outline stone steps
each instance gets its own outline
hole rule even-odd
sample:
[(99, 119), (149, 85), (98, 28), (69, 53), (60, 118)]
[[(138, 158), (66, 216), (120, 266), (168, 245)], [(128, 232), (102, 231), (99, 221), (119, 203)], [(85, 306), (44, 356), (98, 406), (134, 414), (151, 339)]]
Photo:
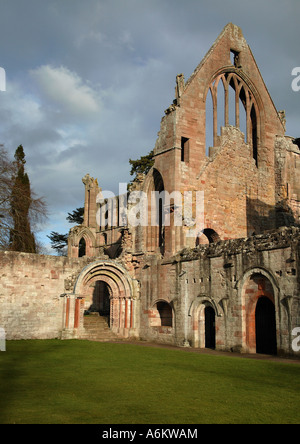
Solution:
[(80, 339), (85, 339), (93, 341), (106, 342), (118, 341), (121, 339), (110, 330), (107, 317), (101, 316), (97, 313), (92, 313), (84, 316), (84, 332), (80, 334)]

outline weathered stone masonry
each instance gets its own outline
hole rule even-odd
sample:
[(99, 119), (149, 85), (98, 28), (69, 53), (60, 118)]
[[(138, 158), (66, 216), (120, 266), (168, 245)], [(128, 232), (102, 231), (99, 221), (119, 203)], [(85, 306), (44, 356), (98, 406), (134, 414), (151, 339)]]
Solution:
[[(181, 345), (189, 344), (195, 347), (205, 347), (204, 336), (204, 310), (206, 306), (213, 306), (216, 314), (216, 347), (221, 350), (248, 352), (256, 352), (255, 333), (252, 329), (255, 315), (254, 309), (259, 297), (266, 296), (271, 298), (276, 308), (277, 344), (277, 351), (281, 354), (288, 352), (292, 353), (291, 346), (292, 341), (291, 332), (300, 322), (299, 252), (300, 230), (296, 228), (285, 228), (266, 234), (247, 238), (224, 241), (206, 246), (183, 250), (173, 257), (159, 262), (160, 286), (168, 289), (166, 300), (171, 304), (174, 315), (174, 326), (176, 326), (176, 333), (167, 327), (161, 329), (158, 335), (157, 329), (149, 329), (149, 318), (152, 314), (148, 307), (144, 307), (140, 335), (148, 340), (159, 339)], [(153, 307), (162, 291), (153, 285), (152, 299), (147, 304)], [(143, 277), (145, 284), (155, 278), (150, 272)]]
[[(148, 200), (148, 225), (135, 227), (121, 223), (124, 215), (118, 213), (114, 219), (109, 210), (120, 207), (126, 195), (100, 203), (101, 190), (98, 181), (87, 174), (83, 179), (85, 190), (84, 223), (70, 230), (68, 245), (68, 258), (63, 258), (0, 252), (1, 277), (0, 286), (0, 327), (5, 328), (8, 339), (31, 338), (89, 338), (88, 322), (94, 312), (107, 321), (111, 332), (120, 338), (134, 338), (183, 346), (255, 353), (282, 354), (300, 356), (300, 352), (292, 348), (294, 328), (300, 327), (300, 260), (299, 256), (300, 226), (300, 193), (299, 182), (300, 150), (294, 139), (285, 135), (285, 113), (276, 109), (258, 69), (252, 53), (239, 27), (228, 23), (188, 81), (181, 74), (176, 77), (175, 100), (165, 111), (154, 150), (154, 166), (146, 176), (139, 175), (130, 189), (144, 192)], [(187, 222), (177, 227), (174, 222), (175, 202), (149, 204), (152, 191), (181, 192), (202, 191), (204, 195), (204, 228), (191, 237)], [(158, 225), (151, 224), (151, 214), (157, 215)], [(170, 224), (164, 224), (165, 213), (170, 217)]]
[(10, 252), (0, 252), (0, 326), (5, 329), (7, 339), (32, 339), (61, 338), (65, 325), (65, 314), (66, 304), (74, 304), (74, 299), (71, 295), (65, 296), (72, 286), (76, 277), (87, 263), (91, 262), (91, 258), (84, 258), (70, 259), (65, 257), (43, 256), (33, 254)]

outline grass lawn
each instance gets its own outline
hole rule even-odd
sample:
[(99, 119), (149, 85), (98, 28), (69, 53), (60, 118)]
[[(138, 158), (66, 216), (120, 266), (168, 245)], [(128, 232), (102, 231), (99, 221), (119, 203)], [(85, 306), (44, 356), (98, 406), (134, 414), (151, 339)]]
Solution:
[(43, 424), (186, 424), (223, 423), (300, 423), (300, 365), (224, 356), (214, 356), (160, 348), (143, 347), (138, 345), (101, 343), (84, 341), (37, 340), (33, 341), (9, 341), (6, 345), (7, 352), (0, 352), (0, 423)]

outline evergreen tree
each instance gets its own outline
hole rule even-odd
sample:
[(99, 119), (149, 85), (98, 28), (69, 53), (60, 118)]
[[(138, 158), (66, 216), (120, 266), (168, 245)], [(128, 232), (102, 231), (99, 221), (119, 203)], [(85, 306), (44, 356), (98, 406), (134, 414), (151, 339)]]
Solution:
[(25, 170), (25, 155), (22, 144), (17, 149), (15, 153), (16, 174), (12, 188), (10, 201), (12, 220), (13, 218), (13, 227), (10, 232), (10, 249), (14, 251), (19, 251), (31, 253), (36, 253), (35, 239), (30, 227), (29, 212), (32, 201), (31, 190), (29, 178)]
[(154, 164), (154, 160), (153, 155), (154, 157), (154, 151), (152, 150), (149, 154), (145, 156), (141, 156), (139, 159), (135, 160), (129, 159), (129, 164), (131, 165), (131, 169), (130, 174), (132, 177), (134, 175), (136, 179), (136, 176), (141, 173), (142, 173), (146, 175)]
[(75, 209), (72, 213), (68, 213), (68, 217), (66, 218), (70, 223), (74, 223), (75, 224), (80, 225), (83, 223), (84, 219), (84, 207), (82, 207)]
[[(59, 255), (65, 255), (66, 253), (66, 249), (68, 242), (68, 234), (61, 234), (57, 232), (52, 231), (47, 237), (50, 239), (51, 247), (52, 248), (57, 251)], [(71, 223), (75, 224), (80, 225), (83, 223), (84, 217), (84, 207), (82, 207), (75, 209), (72, 213), (68, 213), (68, 217), (66, 219)]]

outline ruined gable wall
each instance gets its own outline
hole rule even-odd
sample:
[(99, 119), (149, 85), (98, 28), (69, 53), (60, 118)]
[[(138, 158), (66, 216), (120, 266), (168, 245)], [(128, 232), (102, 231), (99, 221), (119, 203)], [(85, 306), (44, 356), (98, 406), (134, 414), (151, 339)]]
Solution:
[[(284, 127), (273, 104), (252, 54), (239, 28), (231, 24), (226, 26), (218, 39), (185, 85), (181, 85), (174, 104), (169, 107), (162, 122), (155, 150), (156, 155), (155, 166), (161, 173), (168, 191), (200, 190), (205, 192), (205, 228), (213, 228), (223, 239), (244, 237), (253, 233), (259, 233), (275, 227), (275, 165), (274, 144), (277, 135), (284, 136)], [(206, 97), (208, 90), (214, 79), (219, 73), (233, 73), (241, 79), (248, 88), (258, 108), (258, 168), (255, 164), (250, 145), (244, 143), (237, 129), (229, 126), (222, 129), (212, 156), (206, 156)], [(188, 157), (186, 161), (181, 161), (181, 151), (182, 137), (188, 139)], [(232, 65), (231, 57), (232, 50), (240, 54), (237, 66)], [(223, 104), (219, 102), (218, 106), (222, 108)], [(182, 246), (186, 244), (184, 239)]]

